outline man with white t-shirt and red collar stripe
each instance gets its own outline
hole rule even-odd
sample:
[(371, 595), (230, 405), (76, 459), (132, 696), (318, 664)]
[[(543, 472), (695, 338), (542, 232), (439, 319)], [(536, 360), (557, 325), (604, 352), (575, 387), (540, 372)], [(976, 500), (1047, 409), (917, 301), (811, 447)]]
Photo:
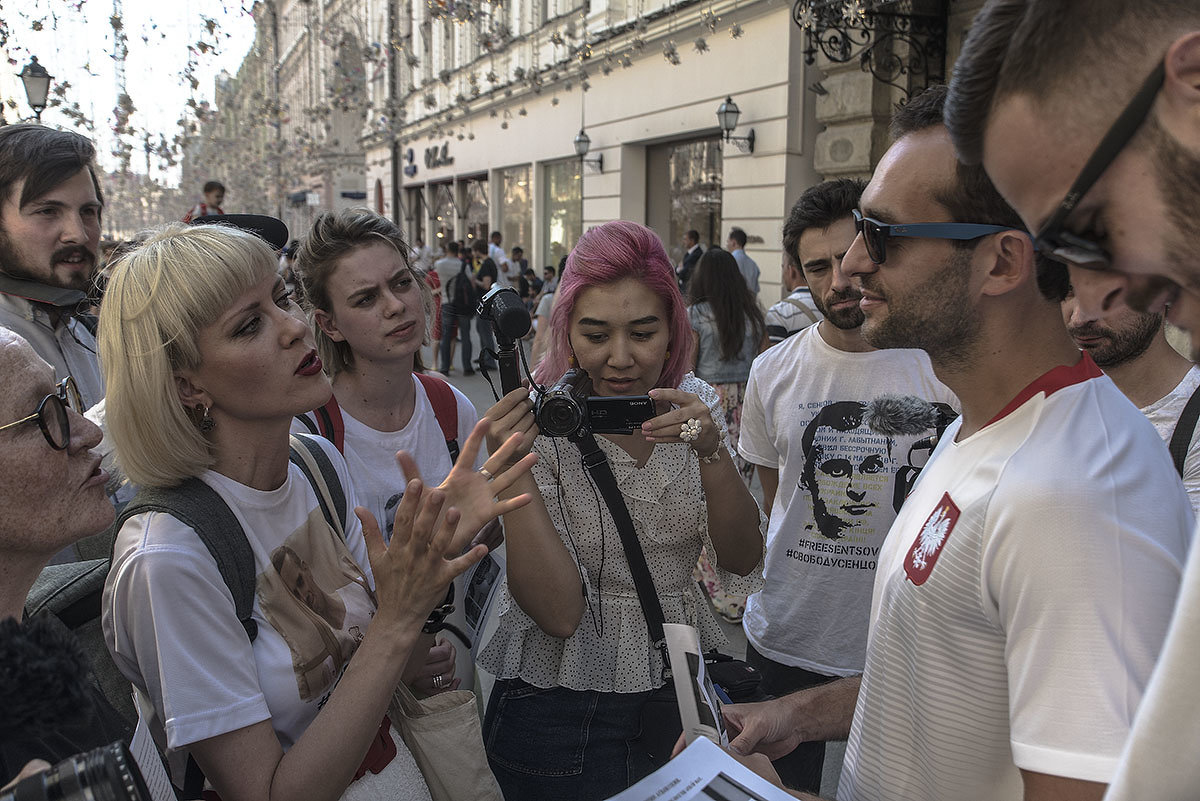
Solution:
[(1064, 328), (1058, 302), (1066, 288), (1065, 272), (1036, 259), (1030, 240), (980, 169), (959, 166), (941, 119), (944, 89), (938, 87), (912, 99), (892, 120), (897, 138), (862, 196), (860, 233), (844, 259), (845, 269), (862, 282), (865, 340), (878, 347), (918, 347), (928, 352), (936, 374), (962, 401), (963, 416), (950, 427), (899, 513), (879, 555), (865, 673), (761, 705), (726, 707), (736, 749), (773, 755), (800, 740), (850, 736), (839, 799), (1099, 799), (1110, 781), (1169, 623), (1194, 520), (1185, 492), (1154, 429), (1085, 354), (1080, 354)]

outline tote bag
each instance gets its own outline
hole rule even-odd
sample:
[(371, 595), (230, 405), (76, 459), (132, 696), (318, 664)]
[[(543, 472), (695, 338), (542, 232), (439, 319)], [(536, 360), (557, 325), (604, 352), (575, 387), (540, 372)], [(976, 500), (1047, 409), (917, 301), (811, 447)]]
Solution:
[(389, 713), (424, 776), (433, 801), (503, 801), (503, 796), (489, 767), (484, 747), (474, 693), (468, 690), (447, 691), (419, 701), (402, 682), (396, 688)]

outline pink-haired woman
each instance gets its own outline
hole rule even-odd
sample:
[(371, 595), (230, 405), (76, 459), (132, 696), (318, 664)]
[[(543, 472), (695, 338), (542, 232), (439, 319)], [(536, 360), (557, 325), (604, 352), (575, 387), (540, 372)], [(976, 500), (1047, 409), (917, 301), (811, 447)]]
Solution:
[[(656, 767), (636, 742), (644, 700), (664, 682), (664, 661), (651, 639), (616, 526), (601, 495), (582, 465), (580, 451), (569, 440), (539, 436), (527, 392), (515, 390), (488, 411), (495, 445), (519, 431), (540, 460), (509, 492), (537, 492), (531, 505), (507, 515), (508, 545), (507, 585), (501, 598), (499, 627), (480, 663), (498, 678), (485, 716), (485, 738), (492, 767), (508, 799), (603, 799), (631, 785)], [(571, 253), (551, 320), (549, 351), (534, 376), (540, 384), (551, 385), (573, 365), (588, 372), (596, 395), (652, 395), (661, 413), (635, 434), (598, 436), (629, 511), (667, 622), (696, 625), (705, 650), (726, 644), (720, 628), (691, 573), (702, 546), (708, 548), (727, 587), (747, 594), (761, 588), (764, 517), (733, 464), (715, 390), (691, 374), (693, 339), (684, 304), (661, 240), (645, 226), (618, 220), (587, 231)]]

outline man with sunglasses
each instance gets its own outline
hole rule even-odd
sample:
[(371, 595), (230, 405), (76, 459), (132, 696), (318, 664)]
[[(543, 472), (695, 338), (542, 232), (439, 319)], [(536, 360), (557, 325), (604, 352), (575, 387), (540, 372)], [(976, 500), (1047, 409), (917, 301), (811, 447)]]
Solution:
[[(937, 374), (960, 398), (963, 414), (948, 429), (902, 507), (878, 557), (868, 646), (839, 789), (840, 799), (1099, 799), (1112, 776), (1132, 718), (1166, 630), (1194, 520), (1185, 492), (1154, 429), (1072, 342), (1061, 320), (1062, 270), (1041, 265), (1019, 220), (977, 168), (960, 167), (942, 121), (943, 86), (913, 97), (892, 119), (896, 141), (883, 157), (860, 201), (859, 235), (845, 257), (845, 270), (862, 285), (863, 339), (877, 347), (919, 347), (928, 354)], [(757, 727), (769, 744), (783, 728), (769, 719)]]
[[(76, 687), (84, 681), (85, 666), (67, 667), (79, 660), (74, 651), (58, 653), (71, 638), (51, 616), (44, 614), (24, 620), (26, 595), (51, 557), (74, 541), (110, 526), (115, 513), (105, 494), (106, 477), (94, 448), (101, 440), (100, 430), (79, 413), (72, 381), (68, 378), (56, 384), (54, 371), (20, 336), (0, 327), (0, 443), (4, 457), (0, 462), (0, 621), (4, 621), (5, 654), (24, 653), (29, 663), (7, 662), (3, 729), (13, 735), (0, 738), (0, 785), (10, 781), (29, 760), (42, 759), (53, 762), (130, 735), (125, 723), (99, 693)], [(62, 696), (80, 700), (91, 698), (95, 708), (62, 709)], [(14, 720), (26, 720), (39, 730), (13, 732)], [(55, 697), (38, 698), (52, 691)]]
[[(751, 368), (742, 415), (738, 453), (757, 468), (769, 514), (764, 589), (748, 599), (744, 622), (748, 662), (761, 672), (763, 692), (776, 696), (862, 673), (877, 553), (897, 512), (895, 487), (913, 444), (930, 431), (888, 437), (870, 430), (864, 411), (868, 402), (881, 394), (912, 396), (958, 406), (951, 392), (935, 377), (928, 357), (918, 351), (877, 351), (862, 340), (860, 294), (843, 269), (843, 258), (855, 237), (852, 215), (865, 184), (860, 180), (836, 179), (808, 188), (794, 203), (783, 225), (783, 248), (806, 278), (822, 320), (760, 355)], [(826, 744), (807, 741), (773, 764), (789, 789), (820, 790)]]
[(29, 124), (0, 127), (0, 326), (18, 332), (54, 369), (60, 379), (73, 375), (87, 408), (102, 400), (104, 387), (96, 353), (94, 318), (86, 316), (87, 292), (91, 288), (99, 242), (102, 202), (94, 164), (95, 151), (91, 142), (78, 134)]
[[(1200, 258), (1196, 258), (1200, 222), (1200, 6), (1193, 0), (992, 0), (975, 18), (956, 69), (946, 116), (960, 159), (983, 164), (999, 189), (1034, 232), (1045, 252), (1083, 268), (1111, 270), (1120, 283), (1118, 292), (1103, 297), (1106, 306), (1124, 302), (1138, 310), (1167, 313), (1169, 320), (1191, 332), (1193, 361), (1200, 357)], [(1200, 738), (1200, 689), (1195, 680), (1195, 661), (1200, 647), (1200, 549), (1193, 549), (1183, 579), (1175, 617), (1110, 793), (1110, 799), (1191, 799), (1200, 785), (1200, 766), (1193, 751)]]

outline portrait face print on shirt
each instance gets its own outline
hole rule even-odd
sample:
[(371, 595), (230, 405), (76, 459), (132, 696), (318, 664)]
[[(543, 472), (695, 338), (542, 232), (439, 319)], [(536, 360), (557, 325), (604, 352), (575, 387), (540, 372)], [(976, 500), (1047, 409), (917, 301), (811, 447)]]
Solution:
[(799, 484), (811, 497), (815, 525), (821, 535), (830, 539), (840, 539), (860, 530), (873, 533), (875, 512), (879, 509), (890, 511), (890, 485), (895, 466), (892, 439), (869, 430), (863, 423), (864, 405), (856, 401), (839, 401), (824, 406), (807, 425), (802, 440), (805, 463)]
[(270, 566), (257, 576), (257, 593), (264, 617), (291, 650), (299, 695), (302, 701), (318, 700), (330, 690), (357, 647), (375, 610), (375, 600), (362, 571), (354, 561), (341, 538), (331, 531), (320, 510), (313, 510), (305, 524), (270, 552)]

